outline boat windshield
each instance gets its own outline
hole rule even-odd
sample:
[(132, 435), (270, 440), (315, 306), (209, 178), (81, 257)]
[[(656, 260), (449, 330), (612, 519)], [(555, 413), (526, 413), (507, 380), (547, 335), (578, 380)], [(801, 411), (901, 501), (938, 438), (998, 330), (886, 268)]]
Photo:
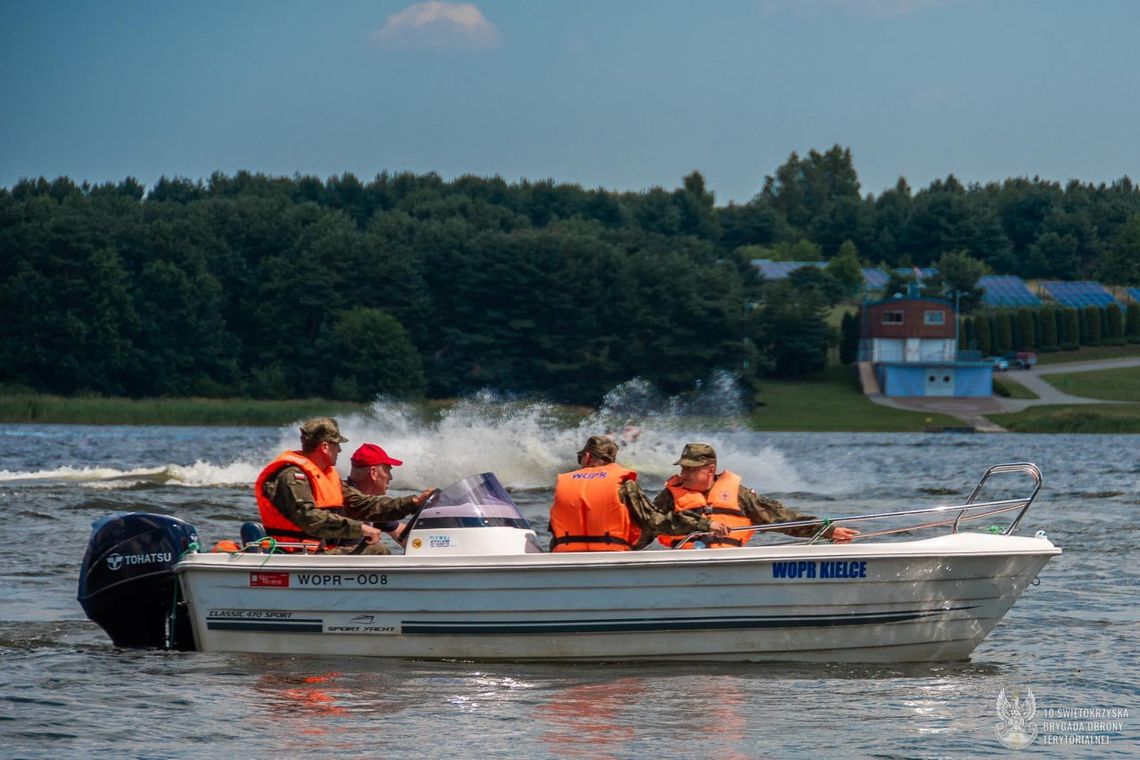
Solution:
[(414, 525), (415, 529), (433, 529), (463, 527), (512, 527), (529, 529), (529, 525), (509, 495), (493, 473), (488, 472), (467, 477), (440, 490), (420, 513)]

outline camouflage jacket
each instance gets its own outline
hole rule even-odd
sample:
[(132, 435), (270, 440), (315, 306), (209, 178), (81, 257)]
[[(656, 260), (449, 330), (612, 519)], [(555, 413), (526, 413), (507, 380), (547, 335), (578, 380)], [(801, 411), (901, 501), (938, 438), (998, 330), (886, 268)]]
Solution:
[(320, 539), (358, 539), (362, 537), (361, 520), (345, 516), (340, 509), (317, 508), (315, 504), (311, 486), (299, 467), (285, 466), (264, 484), (265, 494), (278, 510), (308, 536)]
[(341, 482), (344, 495), (344, 515), (354, 519), (373, 523), (379, 528), (386, 531), (395, 530), (395, 525), (400, 519), (413, 513), (419, 508), (413, 496), (395, 497), (365, 494), (352, 483), (351, 478)]

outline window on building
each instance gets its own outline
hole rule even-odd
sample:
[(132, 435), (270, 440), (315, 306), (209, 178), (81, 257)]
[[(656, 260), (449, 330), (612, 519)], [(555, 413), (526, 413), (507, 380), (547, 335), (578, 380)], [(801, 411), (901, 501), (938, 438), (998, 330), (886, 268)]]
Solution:
[(945, 312), (941, 311), (924, 311), (924, 325), (943, 325), (945, 322)]
[(885, 311), (882, 315), (882, 324), (903, 324), (903, 311)]

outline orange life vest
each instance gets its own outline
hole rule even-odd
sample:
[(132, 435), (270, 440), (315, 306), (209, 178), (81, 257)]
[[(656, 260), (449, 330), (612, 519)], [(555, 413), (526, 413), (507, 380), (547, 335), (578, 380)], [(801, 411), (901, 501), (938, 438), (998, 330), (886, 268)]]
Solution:
[(640, 536), (640, 530), (631, 519), (629, 510), (619, 497), (620, 485), (627, 480), (636, 480), (636, 473), (611, 462), (605, 466), (584, 468), (558, 475), (551, 512), (552, 550), (556, 552), (577, 551), (627, 551), (633, 548)]
[[(725, 469), (717, 478), (707, 495), (680, 487), (680, 476), (674, 476), (665, 484), (674, 497), (675, 511), (697, 511), (705, 515), (715, 515), (717, 519), (733, 528), (750, 525), (751, 521), (739, 507), (740, 476)], [(714, 548), (736, 547), (745, 545), (753, 535), (755, 531), (735, 531), (726, 537), (708, 536), (700, 540)], [(671, 547), (685, 537), (661, 535), (658, 540), (666, 546)], [(681, 548), (693, 549), (691, 540)]]
[(264, 487), (267, 481), (276, 476), (282, 468), (293, 465), (300, 468), (309, 481), (316, 508), (335, 509), (343, 507), (343, 495), (340, 478), (334, 466), (322, 471), (311, 459), (298, 451), (284, 451), (260, 472), (255, 484), (255, 494), (263, 526), (267, 535), (279, 541), (295, 543), (302, 541), (308, 550), (315, 551), (320, 547), (321, 541), (308, 536), (294, 523), (283, 515), (265, 494)]

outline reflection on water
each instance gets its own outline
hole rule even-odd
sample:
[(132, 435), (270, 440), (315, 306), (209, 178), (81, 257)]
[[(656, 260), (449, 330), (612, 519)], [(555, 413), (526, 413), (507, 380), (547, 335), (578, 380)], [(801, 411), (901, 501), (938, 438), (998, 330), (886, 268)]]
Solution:
[(539, 738), (555, 755), (573, 757), (612, 757), (616, 751), (630, 744), (635, 739), (635, 727), (623, 713), (631, 703), (636, 704), (648, 690), (644, 678), (620, 678), (611, 682), (570, 686), (561, 690), (535, 711), (535, 717), (541, 726)]
[[(1136, 709), (1140, 615), (1136, 605), (1140, 442), (1136, 436), (757, 434), (722, 427), (699, 429), (679, 418), (648, 419), (621, 457), (642, 470), (642, 482), (651, 495), (658, 490), (685, 440), (710, 440), (748, 485), (776, 495), (804, 512), (833, 517), (953, 503), (966, 497), (987, 465), (1001, 461), (1035, 461), (1045, 474), (1044, 488), (1020, 533), (1043, 529), (1064, 549), (967, 663), (888, 665), (570, 665), (390, 661), (382, 659), (116, 651), (75, 602), (76, 579), (91, 521), (112, 511), (141, 510), (175, 514), (193, 523), (206, 543), (230, 536), (255, 510), (249, 485), (263, 460), (293, 442), (294, 430), (0, 426), (0, 534), (9, 550), (0, 566), (0, 718), (5, 756), (297, 756), (338, 753), (350, 756), (575, 757), (1009, 756), (993, 735), (999, 689), (1032, 687), (1040, 708), (1114, 706)], [(377, 440), (409, 462), (396, 470), (399, 493), (448, 482), (449, 474), (494, 471), (536, 528), (545, 528), (554, 473), (569, 465), (586, 429), (554, 432), (548, 414), (531, 404), (497, 415), (474, 405), (429, 427), (391, 407), (350, 421), (352, 440)], [(1139, 725), (1133, 716), (1108, 748), (1124, 754)], [(512, 446), (487, 447), (491, 439), (512, 441)]]

